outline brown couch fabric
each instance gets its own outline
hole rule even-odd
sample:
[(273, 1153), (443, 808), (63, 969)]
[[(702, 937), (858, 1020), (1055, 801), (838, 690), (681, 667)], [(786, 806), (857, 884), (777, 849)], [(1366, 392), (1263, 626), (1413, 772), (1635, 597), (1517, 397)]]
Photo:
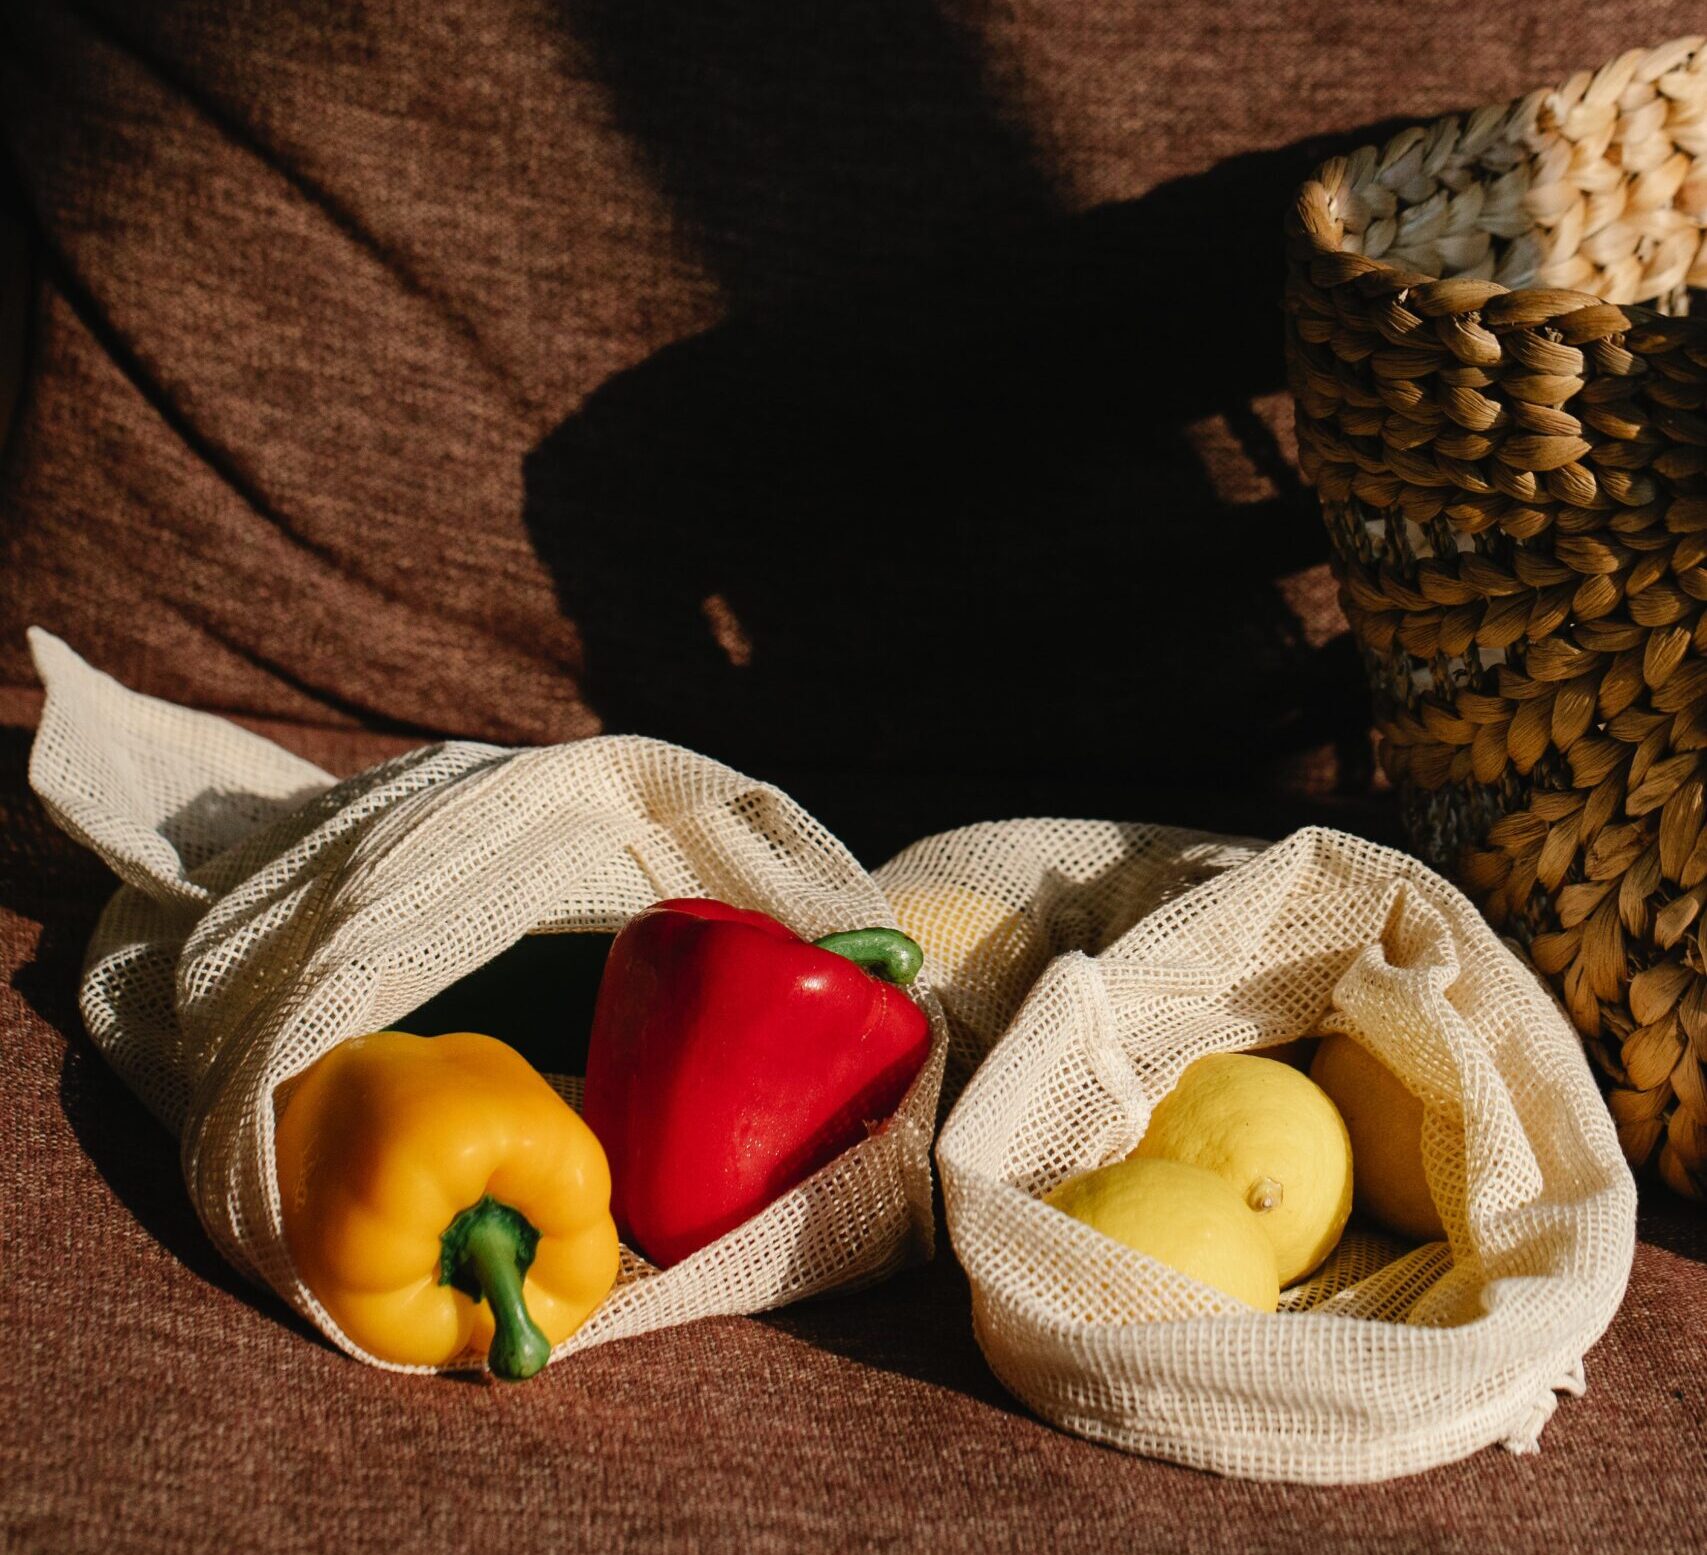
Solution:
[(1359, 669), (1334, 607), (1319, 522), (1292, 475), (1278, 351), (1279, 219), (1293, 182), (1326, 151), (1453, 108), (1497, 99), (1700, 22), (1687, 3), (1452, 6), (875, 0), (812, 7), (754, 1), (450, 0), (435, 6), (18, 0), (0, 10), (0, 193), (35, 243), (26, 380), (0, 470), (0, 955), (0, 1103), (12, 1129), (0, 1198), (0, 1307), (13, 1341), (0, 1388), (0, 1526), (17, 1549), (537, 1547), (1355, 1548), (1694, 1548), (1707, 1460), (1707, 1275), (1699, 1214), (1650, 1195), (1630, 1300), (1532, 1460), (1496, 1454), (1383, 1490), (1319, 1492), (1232, 1485), (1106, 1452), (1045, 1429), (1002, 1395), (979, 1360), (952, 1260), (875, 1290), (751, 1322), (709, 1323), (582, 1357), (521, 1392), (382, 1376), (336, 1357), (218, 1263), (187, 1211), (171, 1147), (92, 1055), (73, 1006), (80, 949), (110, 880), (50, 832), (23, 786), (33, 696), (20, 630), (35, 620), (138, 688), (248, 717), (339, 770), (438, 732), (531, 742), (626, 728), (683, 740), (786, 785), (873, 863), (922, 832), (998, 813), (1092, 813), (1278, 834), (1315, 819), (1392, 837), (1384, 796), (1371, 793)]

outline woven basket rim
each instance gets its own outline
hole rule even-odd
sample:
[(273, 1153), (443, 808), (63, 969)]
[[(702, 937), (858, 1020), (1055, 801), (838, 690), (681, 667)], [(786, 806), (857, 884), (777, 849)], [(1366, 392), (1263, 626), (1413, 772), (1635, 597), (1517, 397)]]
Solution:
[[(1332, 207), (1347, 170), (1364, 158), (1381, 171), (1401, 165), (1406, 158), (1437, 139), (1468, 137), (1475, 150), (1458, 161), (1472, 167), (1487, 147), (1519, 144), (1554, 131), (1568, 109), (1613, 74), (1639, 60), (1667, 60), (1675, 67), (1707, 59), (1707, 34), (1682, 36), (1651, 49), (1631, 49), (1591, 71), (1579, 71), (1558, 86), (1541, 88), (1480, 109), (1454, 112), (1405, 126), (1384, 142), (1373, 142), (1322, 160), (1298, 186), (1284, 225), (1292, 259), (1311, 264), (1313, 282), (1325, 288), (1353, 282), (1365, 290), (1407, 292), (1411, 304), (1434, 316), (1477, 312), (1496, 297), (1512, 298), (1522, 311), (1561, 316), (1587, 307), (1620, 309), (1630, 323), (1697, 342), (1707, 331), (1707, 318), (1671, 315), (1645, 302), (1610, 303), (1596, 292), (1537, 285), (1510, 286), (1494, 280), (1428, 273), (1350, 248), (1331, 236), (1318, 216)], [(1707, 213), (1704, 209), (1698, 223), (1707, 235)]]

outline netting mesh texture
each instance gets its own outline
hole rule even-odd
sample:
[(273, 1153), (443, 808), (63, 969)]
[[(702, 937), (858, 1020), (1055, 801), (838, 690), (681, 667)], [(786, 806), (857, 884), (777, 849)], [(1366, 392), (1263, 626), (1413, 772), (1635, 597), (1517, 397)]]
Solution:
[[(1325, 1482), (1379, 1479), (1445, 1462), (1493, 1442), (1533, 1448), (1558, 1390), (1581, 1389), (1581, 1358), (1616, 1310), (1633, 1257), (1635, 1189), (1575, 1036), (1551, 999), (1459, 893), (1414, 860), (1343, 835), (1311, 829), (1276, 846), (1129, 823), (1032, 820), (976, 826), (918, 842), (872, 876), (788, 797), (696, 754), (632, 736), (520, 752), (457, 742), (412, 752), (341, 782), (223, 721), (128, 692), (41, 633), (34, 643), (48, 693), (31, 780), (58, 823), (101, 855), (124, 879), (91, 942), (81, 1002), (91, 1036), (120, 1075), (180, 1139), (190, 1196), (221, 1252), (363, 1360), (295, 1275), (282, 1234), (274, 1167), (273, 1120), (291, 1079), (338, 1040), (391, 1023), (528, 934), (613, 930), (660, 896), (714, 895), (773, 913), (807, 936), (868, 923), (929, 921), (934, 952), (918, 991), (935, 1033), (931, 1057), (893, 1121), (728, 1236), (663, 1273), (625, 1251), (617, 1289), (557, 1354), (706, 1315), (752, 1312), (882, 1276), (932, 1248), (930, 1145), (943, 1083), (955, 1107), (937, 1145), (949, 1232), (972, 1285), (974, 1332), (998, 1376), (1046, 1419), (1096, 1439), (1234, 1475)], [(1126, 1154), (1185, 1065), (1204, 1052), (1258, 1048), (1331, 1028), (1369, 1046), (1425, 1103), (1425, 1166), (1450, 1239), (1416, 1249), (1354, 1228), (1323, 1268), (1260, 1316), (1041, 1204), (1060, 1180)], [(573, 1104), (576, 1077), (550, 1076)]]
[[(365, 1360), (297, 1277), (282, 1233), (274, 1152), (274, 1119), (292, 1078), (345, 1037), (385, 1027), (531, 932), (612, 931), (660, 897), (710, 895), (774, 914), (806, 936), (891, 921), (884, 895), (848, 851), (784, 795), (697, 754), (641, 737), (612, 737), (522, 752), (455, 742), (404, 755), (340, 783), (224, 721), (130, 693), (40, 633), (34, 643), (49, 697), (32, 757), (32, 783), (57, 821), (108, 861), (126, 882), (101, 919), (89, 950), (81, 1004), (91, 1037), (124, 1080), (181, 1139), (184, 1176), (199, 1215), (224, 1257), (277, 1292), (338, 1345)], [(882, 1276), (933, 1247), (929, 1152), (948, 1037), (927, 974), (915, 988), (936, 1032), (931, 1055), (891, 1123), (711, 1246), (662, 1272), (625, 1250), (617, 1288), (557, 1354), (709, 1315), (752, 1312)], [(548, 1076), (573, 1103), (579, 1096), (574, 1076)]]

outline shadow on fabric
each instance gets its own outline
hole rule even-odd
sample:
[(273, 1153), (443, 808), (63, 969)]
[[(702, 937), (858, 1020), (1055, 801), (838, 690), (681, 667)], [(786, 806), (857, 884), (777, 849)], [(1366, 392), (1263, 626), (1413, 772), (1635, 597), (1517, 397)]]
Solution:
[(1639, 1177), (1638, 1240), (1664, 1249), (1680, 1258), (1707, 1265), (1707, 1215), (1701, 1206), (1675, 1195), (1650, 1176)]
[(794, 1340), (869, 1368), (960, 1393), (974, 1401), (1014, 1415), (1028, 1416), (1025, 1406), (1008, 1394), (987, 1365), (973, 1335), (970, 1319), (970, 1288), (944, 1236), (939, 1235), (939, 1246), (931, 1264), (904, 1270), (872, 1287), (854, 1292), (833, 1292), (761, 1315), (757, 1321)]
[[(920, 834), (918, 788), (951, 779), (990, 813), (1105, 813), (1270, 835), (1339, 813), (1299, 802), (1301, 767), (1329, 753), (1329, 787), (1355, 801), (1370, 789), (1366, 696), (1350, 636), (1311, 637), (1286, 584), (1327, 557), (1319, 514), (1288, 463), (1281, 349), (1282, 213), (1298, 182), (1324, 156), (1389, 134), (1386, 124), (1233, 159), (1130, 201), (1053, 217), (1025, 198), (1003, 240), (770, 306), (740, 304), (753, 291), (751, 255), (735, 266), (733, 317), (607, 381), (525, 459), (525, 525), (583, 639), (586, 693), (608, 728), (674, 739), (782, 783), (815, 809), (814, 772), (856, 773), (914, 817), (912, 829), (844, 836), (866, 856)], [(685, 183), (683, 148), (670, 146), (670, 187)], [(1382, 807), (1369, 806), (1361, 828), (1382, 830)]]

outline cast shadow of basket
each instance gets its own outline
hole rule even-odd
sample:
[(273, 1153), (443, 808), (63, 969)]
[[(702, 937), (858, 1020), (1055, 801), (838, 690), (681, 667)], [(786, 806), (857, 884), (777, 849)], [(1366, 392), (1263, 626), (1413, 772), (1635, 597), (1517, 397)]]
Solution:
[[(814, 299), (756, 305), (608, 380), (525, 459), (525, 524), (583, 641), (583, 684), (606, 726), (674, 739), (786, 784), (867, 854), (906, 842), (930, 821), (987, 813), (1109, 813), (1262, 835), (1353, 811), (1362, 830), (1391, 827), (1369, 793), (1366, 700), (1350, 637), (1303, 621), (1295, 582), (1327, 556), (1319, 513), (1291, 467), (1281, 351), (1282, 214), (1298, 182), (1326, 154), (1389, 134), (1384, 124), (1233, 159), (1125, 202), (1054, 217), (1030, 211), (998, 242)], [(1328, 752), (1338, 799), (1312, 806), (1298, 772)]]

